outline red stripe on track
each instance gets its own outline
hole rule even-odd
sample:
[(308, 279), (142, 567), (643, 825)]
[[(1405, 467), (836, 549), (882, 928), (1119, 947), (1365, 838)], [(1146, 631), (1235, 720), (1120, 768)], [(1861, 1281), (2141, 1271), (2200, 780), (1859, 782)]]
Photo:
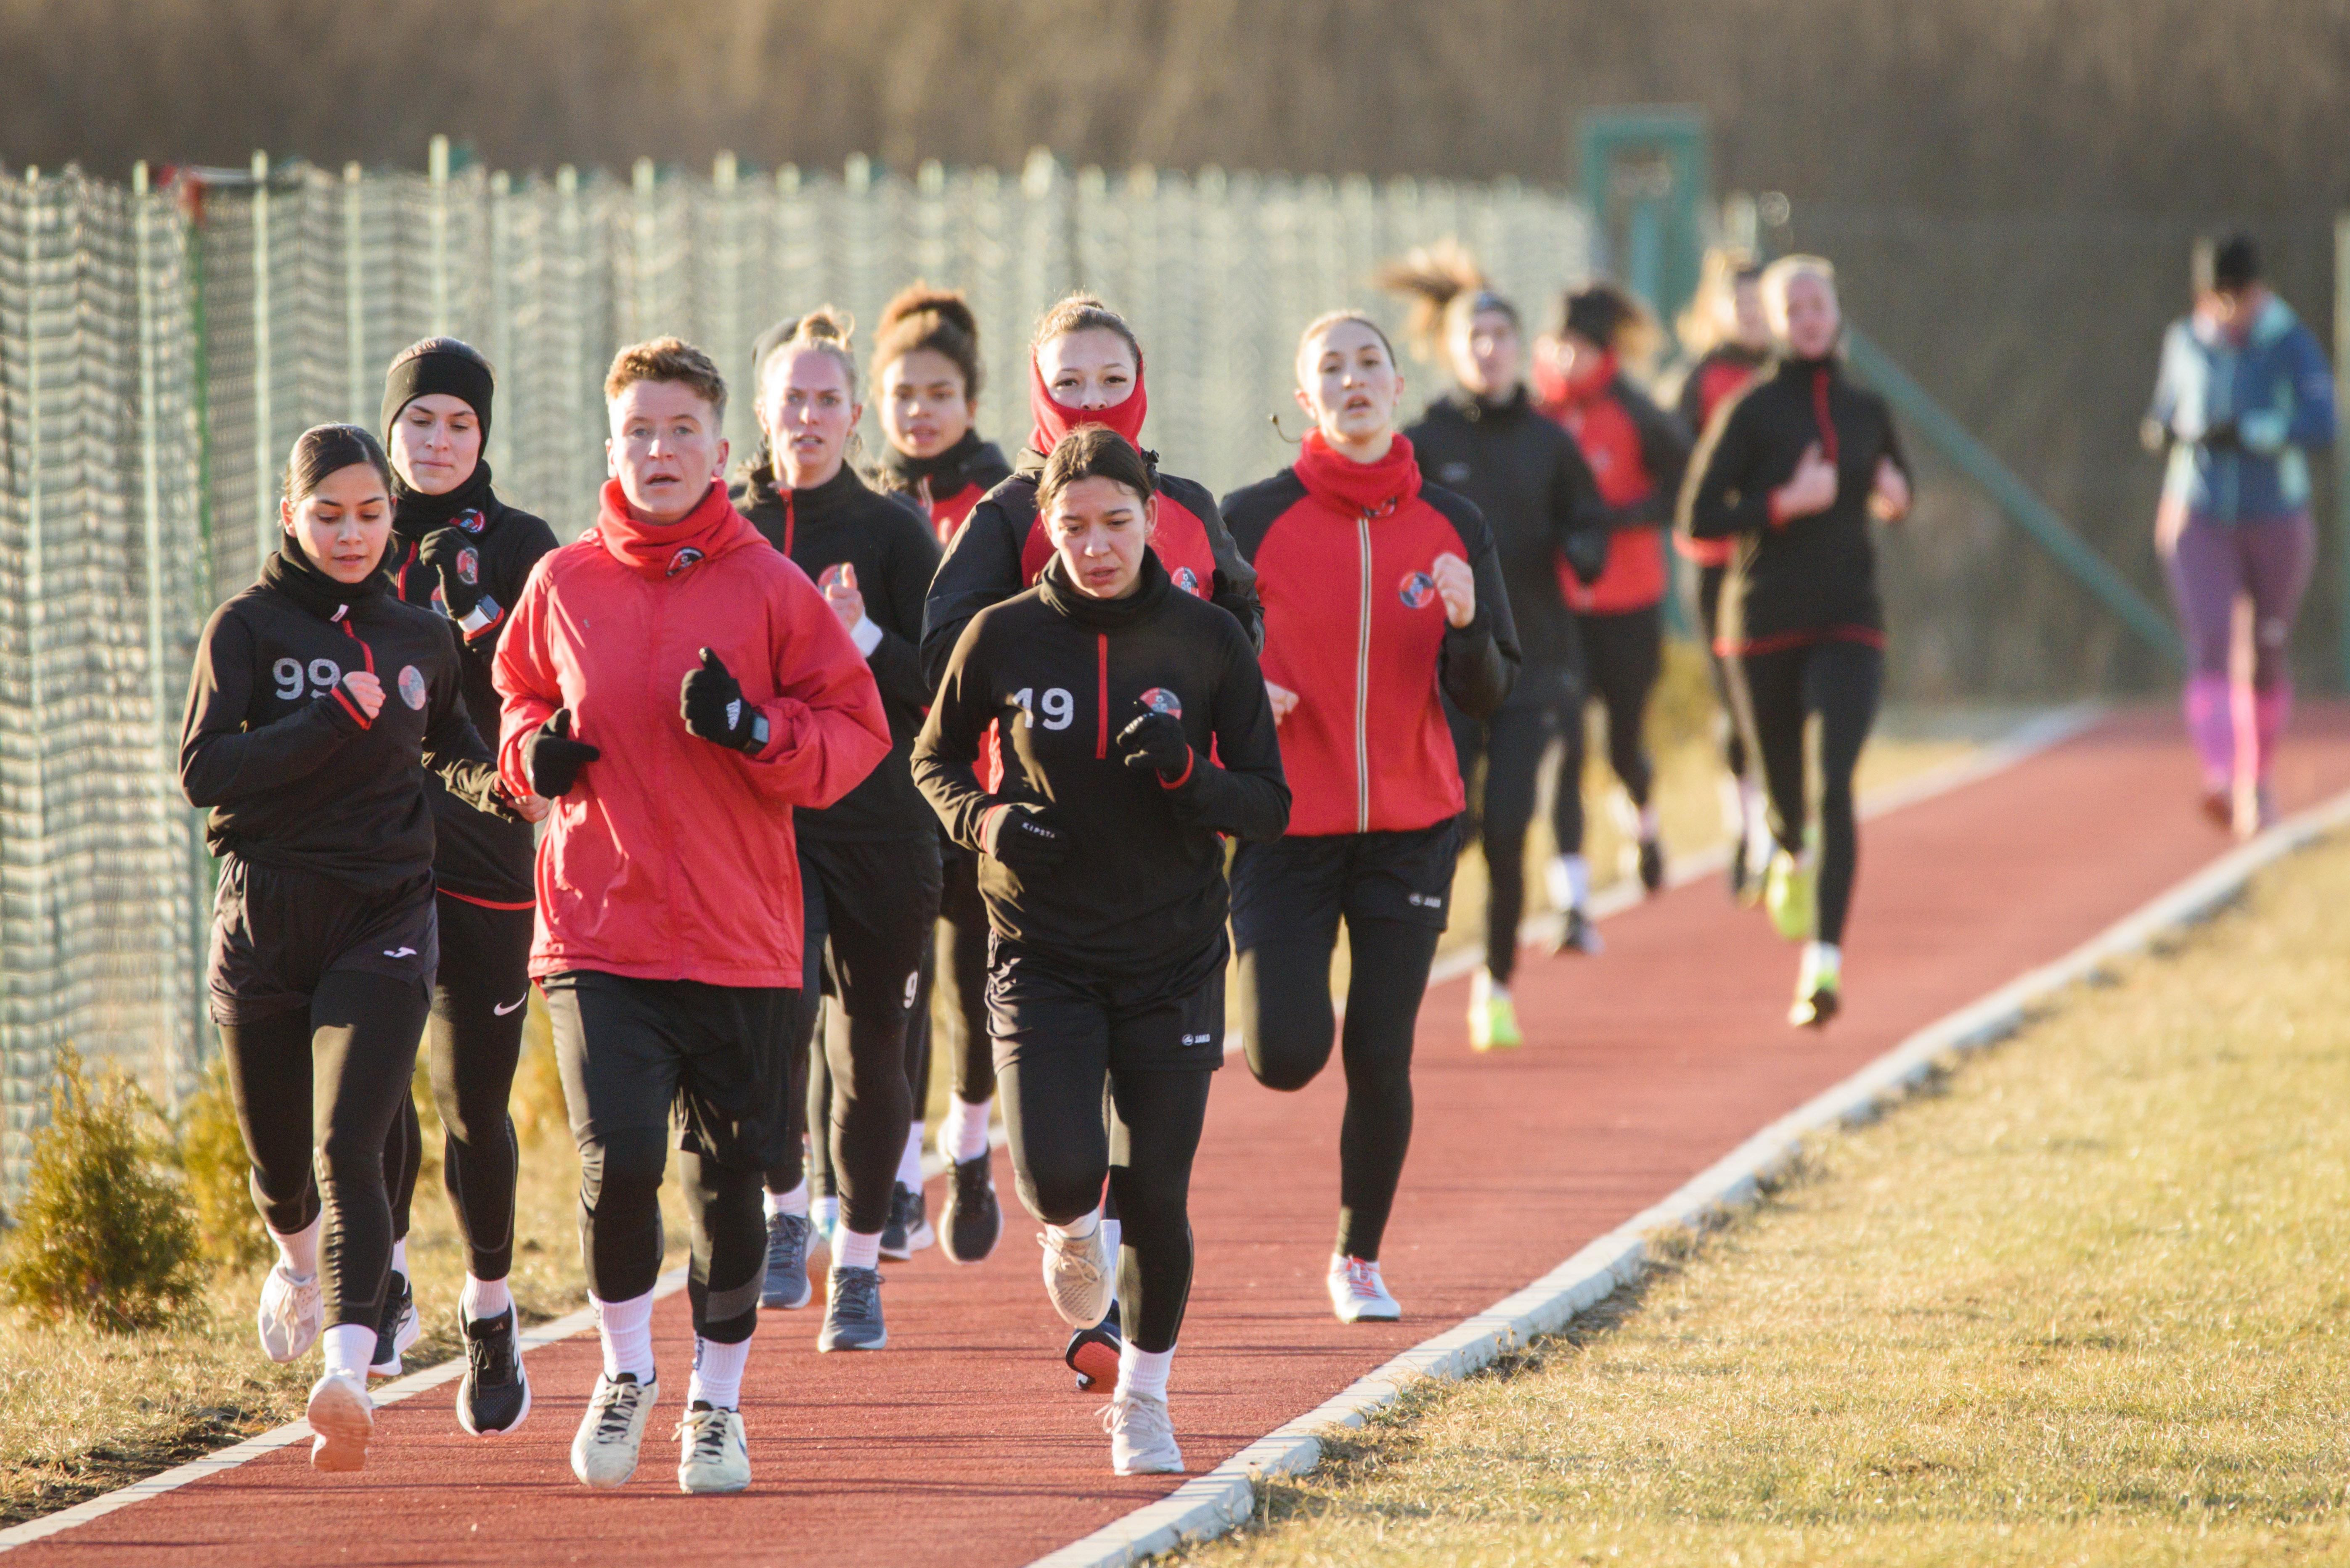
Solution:
[[(1336, 1216), (1341, 1080), (1335, 1067), (1295, 1096), (1260, 1089), (1236, 1060), (1220, 1074), (1195, 1179), (1192, 1214), (1201, 1255), (1171, 1392), (1177, 1431), (1195, 1475), (1407, 1348), (1523, 1285), (1917, 1029), (2087, 939), (2228, 848), (2193, 813), (2198, 772), (2170, 712), (2126, 714), (1993, 777), (1865, 824), (1861, 878), (1846, 968), (1847, 1012), (1825, 1034), (1786, 1027), (1796, 953), (1711, 881), (1672, 892), (1612, 920), (1601, 960), (1527, 957), (1514, 987), (1529, 1045), (1485, 1058), (1465, 1049), (1461, 983), (1432, 991), (1420, 1024), (1416, 1140), (1383, 1257), (1406, 1321), (1347, 1328), (1330, 1319), (1321, 1284)], [(369, 1469), (348, 1478), (309, 1471), (306, 1443), (106, 1516), (11, 1555), (16, 1564), (212, 1564), (618, 1562), (689, 1554), (699, 1568), (820, 1557), (826, 1563), (1013, 1568), (1172, 1490), (1176, 1480), (1111, 1478), (1105, 1438), (1058, 1357), (1065, 1333), (1042, 1298), (1036, 1255), (999, 1156), (1006, 1235), (987, 1264), (955, 1270), (933, 1251), (884, 1269), (890, 1348), (879, 1354), (817, 1355), (816, 1311), (764, 1314), (745, 1395), (754, 1488), (739, 1499), (685, 1499), (675, 1490), (672, 1422), (682, 1403), (691, 1342), (681, 1293), (655, 1314), (663, 1391), (637, 1480), (618, 1495), (589, 1494), (570, 1479), (565, 1454), (598, 1361), (584, 1335), (529, 1356), (537, 1406), (520, 1435), (484, 1443), (463, 1438), (450, 1414), (453, 1385), (384, 1410)], [(2288, 809), (2350, 786), (2350, 707), (2311, 704), (2285, 742), (2277, 784)]]

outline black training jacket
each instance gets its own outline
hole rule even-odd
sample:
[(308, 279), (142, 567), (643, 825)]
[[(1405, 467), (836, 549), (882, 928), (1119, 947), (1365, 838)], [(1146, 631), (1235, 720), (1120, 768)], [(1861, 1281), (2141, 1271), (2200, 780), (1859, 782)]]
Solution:
[(941, 546), (958, 532), (979, 500), (1011, 475), (1012, 469), (996, 444), (983, 440), (974, 430), (967, 430), (957, 441), (931, 459), (913, 458), (891, 447), (868, 477), (876, 489), (906, 496), (923, 510)]
[[(183, 722), (179, 776), (190, 804), (210, 809), (206, 839), (213, 852), (267, 866), (319, 872), (359, 892), (377, 892), (414, 879), (432, 869), (436, 831), (424, 782), (430, 767), (460, 799), (475, 809), (491, 810), (498, 781), (491, 753), (465, 716), (455, 635), (444, 616), (400, 602), (381, 571), (349, 588), (279, 553), (265, 564), (262, 579), (215, 610), (199, 644)], [(339, 688), (347, 670), (373, 671), (385, 688), (383, 703), (371, 722)]]
[[(487, 490), (444, 521), (415, 504), (418, 498), (402, 497), (384, 566), (401, 601), (445, 613), (438, 573), (417, 558), (423, 541), (442, 528), (454, 528), (466, 541), (484, 597), (470, 627), (457, 627), (463, 698), (468, 719), (483, 740), (494, 749), (499, 734), (502, 704), (490, 679), (497, 645), (504, 630), (507, 609), (518, 600), (532, 567), (558, 545), (552, 528), (540, 517), (506, 504)], [(535, 907), (534, 826), (504, 814), (478, 811), (428, 773), (427, 788), (436, 823), (435, 877), (439, 888), (468, 901), (510, 907)]]
[(940, 558), (927, 519), (908, 498), (874, 492), (846, 462), (831, 480), (807, 490), (778, 488), (767, 465), (754, 469), (733, 496), (736, 507), (820, 588), (837, 566), (850, 565), (869, 620), (879, 637), (865, 656), (883, 701), (892, 737), (892, 752), (845, 796), (822, 810), (795, 809), (795, 830), (810, 840), (869, 841), (927, 836), (935, 832), (935, 819), (911, 781), (910, 757), (932, 691), (917, 654), (923, 600)]
[(1508, 400), (1492, 405), (1459, 389), (1430, 404), (1419, 421), (1406, 431), (1428, 481), (1465, 496), (1475, 504), (1493, 536), (1524, 663), (1508, 704), (1554, 701), (1576, 659), (1576, 640), (1557, 578), (1558, 562), (1566, 558), (1586, 581), (1596, 578), (1605, 563), (1611, 518), (1574, 437), (1535, 409), (1522, 385)]
[[(983, 855), (978, 877), (995, 934), (1089, 972), (1129, 976), (1159, 973), (1224, 940), (1229, 899), (1221, 833), (1263, 841), (1283, 835), (1291, 807), (1270, 705), (1252, 640), (1228, 611), (1176, 590), (1157, 556), (1146, 551), (1138, 591), (1118, 601), (1095, 600), (1067, 587), (1056, 561), (1035, 587), (972, 616), (958, 641), (914, 754), (914, 778), (957, 843), (981, 849), (990, 812), (1009, 803), (1045, 804), (1075, 841), (1066, 860), (1031, 883)], [(1144, 700), (1179, 717), (1193, 753), (1190, 773), (1170, 787), (1151, 768), (1125, 766), (1115, 739), (1143, 710)], [(990, 725), (1001, 727), (1003, 777), (996, 794), (982, 789), (976, 765)]]
[[(1716, 628), (1716, 650), (1724, 653), (1762, 652), (1830, 639), (1884, 644), (1884, 621), (1867, 504), (1880, 459), (1889, 458), (1908, 474), (1887, 404), (1877, 395), (1851, 384), (1834, 358), (1819, 361), (1783, 359), (1769, 369), (1716, 420), (1691, 462), (1679, 503), (1679, 527), (1696, 539), (1735, 538), (1737, 545)], [(1824, 512), (1780, 522), (1773, 517), (1772, 493), (1792, 477), (1804, 448), (1816, 442), (1836, 466), (1837, 497)]]
[[(923, 668), (939, 680), (965, 625), (981, 610), (1019, 593), (1036, 581), (1052, 550), (1035, 500), (1045, 457), (1032, 449), (1023, 449), (1014, 473), (979, 502), (948, 549), (928, 595), (920, 647)], [(1159, 522), (1151, 548), (1186, 592), (1223, 607), (1240, 623), (1253, 647), (1262, 645), (1262, 617), (1256, 596), (1254, 570), (1234, 544), (1210, 492), (1193, 481), (1162, 473), (1158, 476)]]

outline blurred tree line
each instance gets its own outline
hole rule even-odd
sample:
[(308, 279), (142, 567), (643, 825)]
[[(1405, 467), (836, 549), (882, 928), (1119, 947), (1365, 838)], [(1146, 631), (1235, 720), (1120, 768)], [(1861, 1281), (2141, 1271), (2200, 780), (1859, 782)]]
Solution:
[[(420, 164), (428, 135), (444, 131), (494, 167), (624, 166), (640, 154), (700, 164), (723, 147), (757, 166), (832, 163), (860, 151), (900, 169), (924, 158), (1011, 168), (1039, 143), (1076, 162), (1571, 181), (1575, 119), (1595, 106), (1693, 102), (1709, 113), (1720, 187), (1786, 192), (1795, 217), (1783, 240), (1837, 258), (1854, 315), (2001, 454), (2150, 591), (2159, 590), (2147, 523), (2158, 474), (2134, 445), (2162, 323), (2185, 305), (2188, 244), (2203, 229), (2238, 222), (2263, 237), (2280, 291), (2331, 340), (2332, 213), (2350, 203), (2350, 0), (902, 0), (878, 9), (757, 0), (385, 0), (357, 9), (310, 0), (0, 0), (0, 160), (120, 173), (133, 161), (241, 165), (256, 146), (319, 161)], [(1922, 586), (1896, 666), (1906, 691), (2049, 691), (2154, 681), (2161, 672), (1953, 481), (1934, 487), (1912, 535), (1891, 545)], [(2301, 649), (2312, 674), (2329, 675), (2334, 597), (2331, 543)], [(1929, 615), (1953, 601), (1981, 613)]]

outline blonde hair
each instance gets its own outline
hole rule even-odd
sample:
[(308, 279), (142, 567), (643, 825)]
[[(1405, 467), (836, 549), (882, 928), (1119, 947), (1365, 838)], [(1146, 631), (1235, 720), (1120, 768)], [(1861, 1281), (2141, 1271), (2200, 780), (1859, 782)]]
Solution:
[(671, 335), (621, 348), (613, 359), (603, 387), (608, 405), (618, 399), (628, 387), (642, 380), (686, 385), (713, 407), (716, 423), (723, 424), (728, 398), (726, 384), (715, 363), (703, 351)]
[(1778, 258), (1762, 269), (1760, 284), (1766, 314), (1774, 323), (1774, 330), (1784, 322), (1787, 291), (1794, 280), (1807, 276), (1817, 280), (1827, 291), (1832, 299), (1838, 299), (1834, 265), (1826, 259), (1814, 254), (1798, 254)]
[(1742, 282), (1759, 281), (1761, 267), (1752, 254), (1740, 247), (1718, 246), (1709, 249), (1703, 257), (1699, 286), (1676, 322), (1676, 334), (1684, 348), (1691, 357), (1701, 357), (1721, 344), (1729, 337), (1736, 291)]
[(787, 350), (811, 349), (827, 353), (840, 365), (847, 379), (851, 401), (858, 396), (858, 372), (849, 344), (856, 326), (853, 316), (828, 304), (816, 308), (784, 327), (779, 339), (768, 349), (760, 365), (760, 392), (764, 392), (767, 368)]
[(1522, 332), (1523, 321), (1515, 306), (1492, 290), (1482, 267), (1457, 238), (1448, 237), (1430, 245), (1415, 248), (1398, 260), (1384, 265), (1373, 275), (1376, 286), (1405, 296), (1410, 303), (1409, 336), (1417, 353), (1428, 359), (1441, 359), (1446, 332), (1460, 320), (1488, 310), (1502, 313)]

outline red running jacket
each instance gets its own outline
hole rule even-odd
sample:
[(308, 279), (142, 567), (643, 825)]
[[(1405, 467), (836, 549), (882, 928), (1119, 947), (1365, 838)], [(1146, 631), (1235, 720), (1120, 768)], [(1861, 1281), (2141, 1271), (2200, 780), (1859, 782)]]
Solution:
[[(807, 576), (733, 508), (721, 483), (681, 523), (659, 529), (630, 518), (616, 481), (606, 483), (598, 526), (539, 561), (512, 612), (493, 673), (503, 703), (499, 765), (512, 790), (528, 790), (527, 740), (559, 706), (572, 709), (575, 736), (602, 749), (552, 813), (535, 863), (537, 919), (529, 971), (536, 978), (573, 969), (739, 987), (796, 987), (802, 982), (802, 907), (792, 807), (823, 808), (843, 796), (890, 752), (890, 732), (882, 701), (864, 659)], [(770, 745), (754, 758), (690, 734), (681, 715), (681, 685), (704, 646), (714, 649), (771, 724)]]
[[(1237, 545), (1254, 563), (1266, 629), (1262, 662), (1265, 680), (1298, 693), (1299, 701), (1277, 730), (1283, 764), (1293, 794), (1289, 836), (1413, 830), (1439, 823), (1464, 809), (1464, 792), (1439, 691), (1473, 718), (1497, 711), (1515, 679), (1521, 655), (1494, 539), (1477, 507), (1449, 490), (1424, 486), (1410, 441), (1399, 434), (1378, 463), (1357, 464), (1331, 451), (1318, 431), (1309, 433), (1294, 467), (1224, 498), (1221, 509)], [(1430, 573), (1437, 556), (1450, 552), (1471, 564), (1478, 611), (1467, 628), (1451, 628)]]
[(1616, 614), (1648, 608), (1660, 602), (1669, 587), (1662, 534), (1669, 524), (1690, 447), (1690, 436), (1674, 417), (1659, 409), (1621, 376), (1614, 354), (1605, 355), (1595, 373), (1570, 382), (1545, 369), (1537, 375), (1538, 408), (1574, 436), (1596, 482), (1611, 522), (1607, 562), (1600, 576), (1586, 585), (1561, 561), (1557, 569), (1563, 597), (1577, 614)]

